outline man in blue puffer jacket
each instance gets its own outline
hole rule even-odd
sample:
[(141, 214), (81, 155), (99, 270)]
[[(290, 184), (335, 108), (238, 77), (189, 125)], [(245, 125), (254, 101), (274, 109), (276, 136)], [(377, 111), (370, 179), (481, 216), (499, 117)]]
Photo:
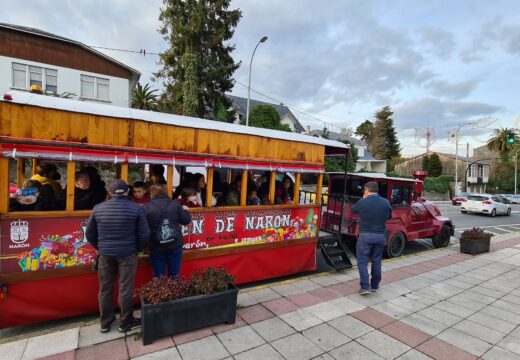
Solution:
[(125, 332), (140, 326), (140, 319), (133, 317), (133, 297), (135, 276), (137, 267), (137, 253), (142, 250), (147, 243), (150, 235), (150, 230), (142, 207), (132, 202), (128, 196), (128, 186), (123, 180), (114, 180), (109, 187), (109, 191), (112, 196), (111, 200), (106, 201), (95, 206), (89, 220), (86, 232), (87, 241), (98, 251), (98, 276), (100, 289), (98, 297), (100, 310), (101, 333), (110, 332), (111, 324), (116, 320), (113, 305), (113, 293), (116, 277), (119, 273), (119, 299), (120, 315), (119, 332)]

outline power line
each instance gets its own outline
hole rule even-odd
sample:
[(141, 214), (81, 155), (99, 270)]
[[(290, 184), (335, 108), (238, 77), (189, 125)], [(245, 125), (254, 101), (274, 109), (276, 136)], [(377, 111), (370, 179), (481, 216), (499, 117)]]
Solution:
[[(287, 104), (280, 100), (272, 97), (266, 94), (251, 88), (252, 91), (278, 103), (281, 103), (289, 107), (295, 111), (305, 115), (326, 125), (330, 127), (334, 127), (340, 130), (344, 130), (344, 127), (339, 126), (316, 117), (317, 116), (312, 115), (307, 111), (302, 110), (295, 106), (291, 104)], [(160, 53), (150, 52), (145, 49), (135, 50), (123, 49), (106, 47), (96, 46), (89, 46), (92, 48), (123, 52), (140, 54), (144, 56), (149, 55), (155, 55), (160, 56)], [(320, 113), (319, 115), (341, 120), (345, 122), (345, 119), (333, 115)], [(247, 86), (237, 80), (235, 80), (238, 84), (243, 86), (247, 88)], [(146, 70), (143, 72), (148, 72), (154, 74), (153, 72)], [(346, 112), (350, 114), (355, 114), (352, 112)], [(365, 115), (357, 114), (365, 117)]]
[(88, 46), (92, 48), (101, 49), (115, 51), (130, 53), (135, 53), (140, 54), (144, 56), (149, 55), (161, 55), (160, 53), (150, 52), (146, 51), (146, 49), (141, 49), (138, 51), (134, 50), (122, 49), (105, 47), (97, 46)]
[[(250, 90), (269, 99), (276, 102), (277, 103), (285, 105), (291, 109), (297, 112), (305, 115), (312, 119), (316, 120), (330, 127), (333, 127), (342, 130), (345, 128), (332, 123), (330, 123), (315, 116), (310, 114), (306, 111), (302, 110), (295, 106), (291, 104), (289, 104), (281, 100), (261, 92), (252, 88)], [(235, 80), (236, 83), (246, 88), (248, 86), (244, 84), (237, 80)]]
[[(278, 103), (282, 103), (291, 108), (295, 111), (305, 115), (326, 125), (330, 127), (334, 127), (340, 130), (340, 131), (344, 129), (343, 127), (327, 122), (312, 115), (290, 104), (287, 104), (280, 100), (272, 97), (268, 95), (251, 88), (252, 91)], [(159, 53), (149, 52), (144, 49), (140, 49), (139, 51), (133, 50), (113, 48), (97, 46), (89, 46), (92, 48), (123, 52), (140, 54), (144, 56), (149, 55), (160, 55)], [(322, 115), (327, 116), (338, 119), (343, 120), (338, 117), (330, 115), (324, 114)], [(238, 84), (243, 86), (247, 88), (247, 86), (236, 80), (235, 80)], [(144, 70), (144, 72), (148, 72), (154, 74), (154, 73), (150, 71)]]

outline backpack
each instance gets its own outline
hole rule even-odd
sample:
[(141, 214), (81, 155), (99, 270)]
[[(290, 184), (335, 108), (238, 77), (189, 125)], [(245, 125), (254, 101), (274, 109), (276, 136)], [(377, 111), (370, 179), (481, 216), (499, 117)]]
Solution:
[(173, 247), (178, 245), (182, 240), (182, 236), (180, 236), (179, 232), (176, 226), (176, 222), (168, 211), (170, 203), (163, 209), (153, 201), (149, 202), (161, 210), (161, 214), (158, 225), (155, 231), (152, 235), (152, 239), (151, 240), (154, 245), (160, 248)]

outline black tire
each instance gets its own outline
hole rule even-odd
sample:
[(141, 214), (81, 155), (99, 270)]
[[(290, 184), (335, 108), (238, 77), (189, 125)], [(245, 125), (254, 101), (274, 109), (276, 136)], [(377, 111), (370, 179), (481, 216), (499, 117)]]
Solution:
[(432, 237), (432, 243), (435, 248), (446, 247), (449, 245), (451, 237), (451, 229), (449, 225), (443, 225), (439, 233)]
[(404, 250), (406, 244), (406, 240), (404, 235), (399, 232), (394, 234), (390, 240), (388, 240), (384, 250), (385, 252), (386, 257), (391, 258), (397, 257), (401, 256)]
[(464, 210), (461, 210), (461, 212), (462, 214), (466, 214), (468, 212)]
[(511, 208), (508, 208), (506, 215), (506, 216), (510, 216), (511, 214)]
[(490, 214), (491, 217), (495, 217), (496, 215), (496, 209), (494, 208)]

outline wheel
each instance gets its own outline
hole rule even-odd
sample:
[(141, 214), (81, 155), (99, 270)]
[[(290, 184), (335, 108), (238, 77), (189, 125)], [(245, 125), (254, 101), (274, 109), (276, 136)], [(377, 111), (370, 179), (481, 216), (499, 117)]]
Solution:
[(467, 212), (468, 211), (462, 210), (461, 209), (461, 213), (466, 214)]
[(491, 217), (495, 217), (496, 215), (496, 209), (494, 208), (491, 213), (491, 215), (490, 213)]
[(443, 225), (439, 233), (432, 237), (432, 243), (435, 248), (446, 247), (449, 245), (451, 237), (451, 229), (449, 225)]
[(388, 258), (392, 258), (401, 256), (403, 251), (404, 251), (406, 240), (403, 234), (399, 232), (395, 234), (394, 234), (390, 240), (387, 243), (385, 247), (385, 254)]
[(508, 208), (506, 215), (509, 216), (511, 215), (511, 208)]

